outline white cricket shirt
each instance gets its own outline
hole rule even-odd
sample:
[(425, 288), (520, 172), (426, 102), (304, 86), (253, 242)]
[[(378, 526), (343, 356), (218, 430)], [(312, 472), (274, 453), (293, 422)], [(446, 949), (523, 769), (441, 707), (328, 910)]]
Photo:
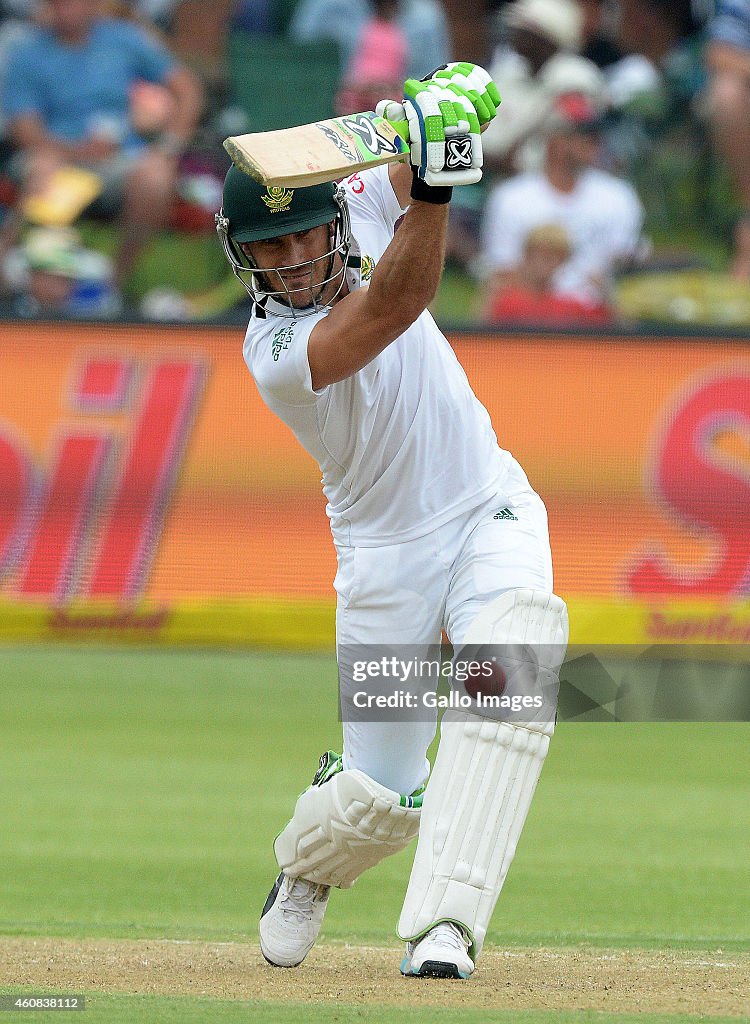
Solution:
[[(399, 337), (359, 372), (318, 392), (313, 391), (307, 352), (309, 336), (328, 311), (296, 320), (275, 316), (270, 302), (265, 319), (255, 313), (248, 326), (242, 353), (264, 401), (290, 428), (319, 465), (334, 540), (339, 544), (372, 547), (403, 542), (426, 534), (491, 497), (503, 479), (513, 458), (499, 448), (487, 411), (476, 398), (451, 347), (427, 310)], [(355, 239), (363, 267), (349, 275), (350, 289), (365, 283), (393, 237), (394, 224), (402, 213), (389, 180), (387, 166), (365, 171), (345, 185)]]

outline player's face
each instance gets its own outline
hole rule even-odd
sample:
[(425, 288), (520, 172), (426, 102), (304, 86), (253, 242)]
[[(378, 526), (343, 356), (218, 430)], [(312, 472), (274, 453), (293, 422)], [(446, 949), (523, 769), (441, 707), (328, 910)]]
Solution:
[(296, 308), (306, 308), (315, 302), (324, 303), (337, 287), (337, 282), (324, 283), (340, 265), (340, 256), (335, 254), (333, 268), (326, 255), (332, 247), (331, 236), (331, 225), (325, 224), (314, 228), (265, 240), (242, 244), (241, 248), (257, 267), (264, 270), (263, 276), (269, 291), (288, 295), (288, 301)]

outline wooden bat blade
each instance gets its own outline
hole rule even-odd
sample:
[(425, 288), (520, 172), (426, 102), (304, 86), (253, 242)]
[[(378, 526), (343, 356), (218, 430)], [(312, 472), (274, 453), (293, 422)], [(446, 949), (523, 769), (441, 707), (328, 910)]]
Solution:
[(224, 145), (235, 166), (267, 186), (303, 187), (342, 178), (356, 171), (408, 158), (409, 146), (392, 124), (372, 112), (363, 112), (281, 130), (248, 134), (226, 138)]

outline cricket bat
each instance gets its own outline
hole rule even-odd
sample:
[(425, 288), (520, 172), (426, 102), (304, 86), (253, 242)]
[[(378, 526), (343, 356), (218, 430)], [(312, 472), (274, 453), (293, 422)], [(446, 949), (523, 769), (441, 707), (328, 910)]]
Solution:
[(409, 153), (407, 121), (393, 124), (372, 112), (362, 112), (281, 130), (253, 133), (226, 138), (224, 147), (236, 166), (262, 184), (281, 187), (304, 187), (342, 178), (360, 170), (407, 159)]

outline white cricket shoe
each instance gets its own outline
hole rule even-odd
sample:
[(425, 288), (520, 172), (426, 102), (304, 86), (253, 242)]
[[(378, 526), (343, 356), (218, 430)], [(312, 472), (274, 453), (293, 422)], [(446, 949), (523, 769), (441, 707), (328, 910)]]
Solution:
[(474, 970), (474, 963), (468, 953), (470, 943), (463, 930), (458, 926), (450, 922), (441, 922), (428, 931), (419, 941), (408, 943), (405, 956), (401, 964), (401, 973), (406, 976), (466, 979), (470, 977)]
[(278, 877), (264, 905), (259, 925), (260, 945), (263, 956), (272, 965), (282, 967), (295, 967), (302, 962), (314, 944), (320, 930), (327, 905), (330, 890), (329, 886), (313, 883), (300, 878), (289, 878), (282, 872)]

